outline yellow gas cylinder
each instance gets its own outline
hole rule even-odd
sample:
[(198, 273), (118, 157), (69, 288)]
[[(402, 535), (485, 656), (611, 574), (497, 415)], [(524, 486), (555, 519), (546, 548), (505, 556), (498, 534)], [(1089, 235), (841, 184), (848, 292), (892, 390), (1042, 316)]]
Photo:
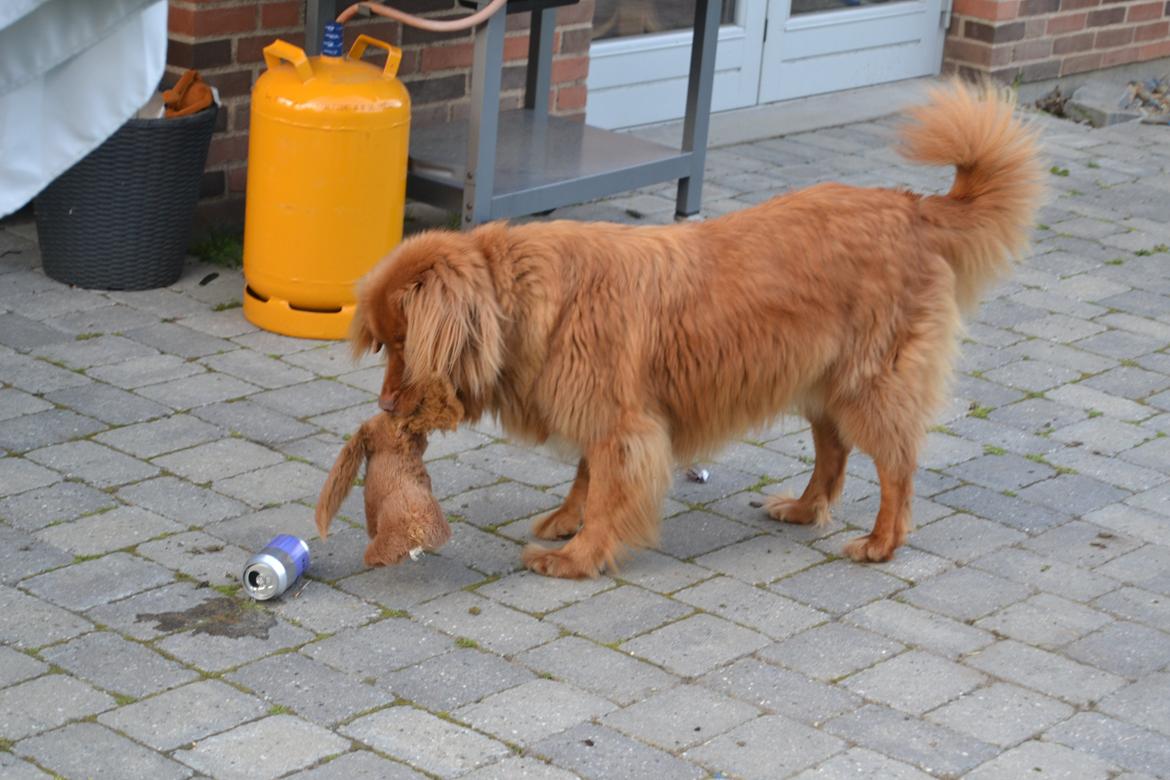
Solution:
[[(331, 27), (322, 56), (308, 57), (302, 49), (279, 39), (263, 50), (267, 67), (252, 90), (244, 245), (244, 314), (251, 322), (264, 329), (295, 337), (333, 339), (345, 337), (355, 308), (355, 282), (402, 239), (410, 111), (408, 91), (396, 77), (402, 50), (361, 34), (345, 57), (341, 57), (341, 29)], [(360, 59), (369, 44), (389, 51), (383, 70)]]

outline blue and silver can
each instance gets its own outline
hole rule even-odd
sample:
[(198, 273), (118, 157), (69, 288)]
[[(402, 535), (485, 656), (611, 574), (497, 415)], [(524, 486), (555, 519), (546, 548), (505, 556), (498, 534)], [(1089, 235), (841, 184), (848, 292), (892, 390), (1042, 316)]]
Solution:
[(259, 552), (252, 556), (245, 565), (242, 576), (243, 586), (248, 595), (257, 600), (266, 600), (271, 599), (285, 592), (309, 567), (310, 558), (308, 544), (295, 536), (283, 534), (275, 537)]

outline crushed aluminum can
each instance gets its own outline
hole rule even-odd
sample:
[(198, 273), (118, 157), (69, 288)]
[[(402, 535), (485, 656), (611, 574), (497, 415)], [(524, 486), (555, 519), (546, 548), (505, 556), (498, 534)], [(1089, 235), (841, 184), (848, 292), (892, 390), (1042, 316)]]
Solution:
[(286, 534), (275, 536), (261, 551), (251, 557), (246, 563), (241, 577), (245, 592), (255, 600), (269, 600), (287, 591), (308, 569), (310, 560), (308, 545), (298, 537)]
[(707, 483), (709, 479), (710, 475), (707, 469), (692, 467), (686, 471), (686, 478), (692, 482)]

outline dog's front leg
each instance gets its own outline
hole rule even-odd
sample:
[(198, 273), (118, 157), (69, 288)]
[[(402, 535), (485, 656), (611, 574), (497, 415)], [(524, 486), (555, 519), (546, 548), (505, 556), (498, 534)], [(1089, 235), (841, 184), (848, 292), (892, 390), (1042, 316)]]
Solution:
[(568, 538), (576, 534), (581, 525), (589, 486), (589, 475), (588, 458), (582, 457), (579, 461), (575, 480), (563, 504), (555, 510), (537, 520), (533, 527), (533, 534), (539, 539), (555, 540)]
[(570, 578), (596, 577), (606, 566), (613, 567), (624, 546), (644, 547), (656, 543), (661, 502), (670, 483), (672, 458), (670, 441), (663, 424), (648, 416), (631, 416), (608, 438), (586, 449), (588, 475), (582, 529), (560, 549), (551, 549), (532, 544), (525, 548), (522, 560), (533, 571), (550, 576)]

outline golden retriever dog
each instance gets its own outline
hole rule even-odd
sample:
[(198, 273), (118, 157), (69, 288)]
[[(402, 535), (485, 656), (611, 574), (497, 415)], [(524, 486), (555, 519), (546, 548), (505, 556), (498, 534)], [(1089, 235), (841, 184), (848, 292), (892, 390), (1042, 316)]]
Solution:
[(562, 221), (516, 225), (490, 223), (466, 233), (431, 231), (405, 241), (371, 271), (361, 286), (352, 335), (355, 354), (386, 349), (386, 371), (378, 404), (401, 415), (419, 402), (419, 387), (437, 380), (451, 383), (470, 421), (491, 412), (510, 435), (525, 441), (569, 443), (581, 454), (576, 479), (562, 506), (535, 524), (538, 539), (572, 538), (558, 549), (529, 544), (521, 556), (528, 567), (547, 576), (594, 577), (628, 547), (653, 546), (674, 463), (689, 463), (785, 413), (798, 412), (810, 420), (816, 453), (812, 477), (800, 498), (771, 497), (765, 506), (772, 517), (792, 523), (824, 522), (843, 485), (847, 455), (854, 446), (873, 457), (880, 482), (880, 507), (871, 533), (846, 543), (845, 554), (858, 561), (887, 561), (909, 533), (913, 474), (926, 430), (946, 396), (963, 311), (974, 309), (983, 290), (1006, 272), (1026, 246), (1043, 188), (1034, 135), (1013, 114), (1012, 100), (996, 89), (953, 82), (934, 88), (927, 103), (909, 110), (900, 137), (903, 156), (920, 163), (955, 166), (956, 176), (948, 194), (925, 196), (902, 190), (819, 184), (716, 219), (660, 227)]

